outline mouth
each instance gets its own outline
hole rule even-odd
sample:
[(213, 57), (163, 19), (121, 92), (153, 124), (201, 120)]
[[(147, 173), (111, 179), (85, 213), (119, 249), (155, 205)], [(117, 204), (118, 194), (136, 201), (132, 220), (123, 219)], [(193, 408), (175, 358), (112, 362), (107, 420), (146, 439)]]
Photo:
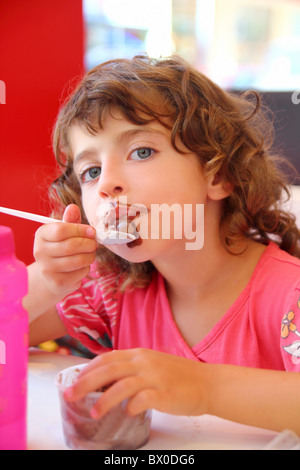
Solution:
[(118, 201), (111, 201), (100, 204), (100, 205), (97, 211), (98, 222), (96, 225), (96, 237), (100, 244), (107, 245), (116, 245), (127, 244), (131, 247), (141, 243), (141, 239), (137, 227), (140, 217), (148, 213), (148, 209), (143, 204), (129, 204)]

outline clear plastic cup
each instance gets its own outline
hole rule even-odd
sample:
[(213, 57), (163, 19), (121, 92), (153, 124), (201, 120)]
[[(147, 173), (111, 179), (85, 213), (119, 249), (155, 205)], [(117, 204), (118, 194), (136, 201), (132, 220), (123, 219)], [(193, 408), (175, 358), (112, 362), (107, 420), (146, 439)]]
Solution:
[(80, 370), (86, 364), (80, 364), (63, 370), (57, 374), (55, 381), (58, 388), (60, 403), (63, 429), (65, 441), (69, 448), (79, 450), (133, 450), (145, 445), (149, 438), (152, 413), (150, 409), (136, 416), (129, 416), (126, 411), (126, 400), (112, 409), (100, 419), (93, 419), (90, 415), (90, 411), (103, 392), (94, 392), (75, 402), (69, 402), (64, 399), (63, 393), (66, 388), (73, 384)]

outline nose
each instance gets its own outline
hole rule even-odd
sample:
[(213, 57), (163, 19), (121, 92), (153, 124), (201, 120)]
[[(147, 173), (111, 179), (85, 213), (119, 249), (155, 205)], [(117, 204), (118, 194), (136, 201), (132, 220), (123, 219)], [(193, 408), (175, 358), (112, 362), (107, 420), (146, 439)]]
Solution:
[(123, 188), (120, 186), (115, 186), (111, 191), (107, 191), (101, 190), (99, 192), (100, 197), (104, 199), (107, 198), (112, 198), (116, 196), (121, 195), (123, 192)]
[(106, 165), (102, 164), (101, 173), (99, 180), (99, 184), (98, 189), (100, 197), (104, 199), (111, 198), (122, 195), (126, 194), (127, 189), (127, 183), (124, 176), (121, 171), (121, 168), (115, 165)]

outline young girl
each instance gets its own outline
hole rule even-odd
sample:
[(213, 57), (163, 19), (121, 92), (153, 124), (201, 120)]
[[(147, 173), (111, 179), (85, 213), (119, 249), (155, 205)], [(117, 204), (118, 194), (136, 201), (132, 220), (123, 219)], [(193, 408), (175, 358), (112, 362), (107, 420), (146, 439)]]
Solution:
[[(299, 232), (292, 216), (280, 209), (282, 195), (289, 190), (270, 149), (271, 138), (256, 94), (241, 96), (228, 94), (176, 56), (156, 61), (143, 56), (128, 60), (114, 60), (96, 67), (87, 74), (59, 114), (54, 135), (54, 150), (63, 172), (53, 185), (53, 192), (59, 199), (64, 224), (55, 223), (43, 226), (37, 231), (34, 250), (36, 262), (29, 267), (30, 290), (25, 305), (31, 316), (31, 345), (69, 333), (97, 355), (65, 395), (71, 401), (105, 385), (110, 385), (92, 411), (93, 417), (100, 417), (121, 400), (128, 398), (128, 412), (134, 415), (149, 407), (172, 414), (195, 415), (207, 413), (243, 423), (279, 431), (288, 428), (300, 434), (300, 287)], [(158, 206), (183, 208), (204, 206), (203, 232), (204, 244), (198, 249), (186, 249), (187, 236), (176, 237), (171, 229), (169, 237), (141, 237), (139, 241), (105, 246), (97, 242), (95, 228), (98, 210), (104, 203), (120, 201), (122, 196), (130, 204), (141, 204), (148, 209), (147, 221), (151, 227), (153, 208)], [(190, 220), (194, 231), (196, 221)]]

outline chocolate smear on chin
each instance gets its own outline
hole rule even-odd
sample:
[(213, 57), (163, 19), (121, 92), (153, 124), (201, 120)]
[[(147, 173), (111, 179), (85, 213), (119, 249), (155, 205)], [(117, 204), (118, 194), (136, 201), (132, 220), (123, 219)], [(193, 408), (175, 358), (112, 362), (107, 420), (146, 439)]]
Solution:
[(142, 244), (143, 241), (140, 237), (136, 239), (127, 243), (127, 246), (130, 248), (134, 248), (134, 247)]

